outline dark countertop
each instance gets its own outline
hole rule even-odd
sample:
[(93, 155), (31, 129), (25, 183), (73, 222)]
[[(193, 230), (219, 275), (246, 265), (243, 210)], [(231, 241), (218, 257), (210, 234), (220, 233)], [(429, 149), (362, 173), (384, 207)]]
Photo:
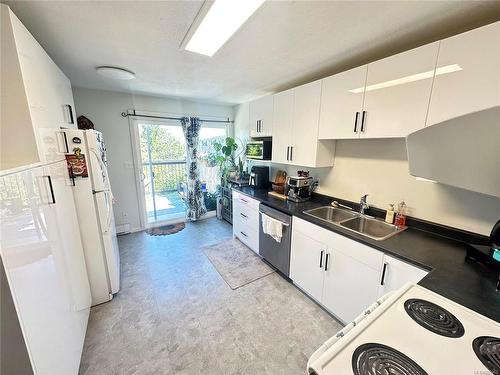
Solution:
[(386, 253), (430, 271), (418, 284), (469, 308), (500, 323), (500, 292), (496, 292), (496, 282), (498, 275), (491, 269), (479, 263), (465, 259), (466, 251), (466, 243), (430, 232), (410, 227), (406, 230), (394, 236), (382, 241), (377, 241), (307, 215), (303, 211), (330, 204), (334, 198), (314, 196), (312, 200), (302, 203), (296, 203), (268, 196), (267, 190), (255, 190), (249, 187), (233, 188), (273, 208), (308, 221), (380, 250)]

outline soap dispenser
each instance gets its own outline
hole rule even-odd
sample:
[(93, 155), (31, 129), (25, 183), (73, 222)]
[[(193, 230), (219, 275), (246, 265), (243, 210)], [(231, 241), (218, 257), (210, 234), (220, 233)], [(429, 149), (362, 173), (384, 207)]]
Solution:
[(385, 221), (388, 223), (392, 224), (394, 223), (395, 215), (395, 211), (394, 204), (389, 204), (386, 214)]

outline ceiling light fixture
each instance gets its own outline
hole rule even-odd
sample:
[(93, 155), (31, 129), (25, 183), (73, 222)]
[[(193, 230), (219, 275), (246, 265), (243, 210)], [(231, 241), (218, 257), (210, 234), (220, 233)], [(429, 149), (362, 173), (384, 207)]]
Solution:
[(96, 71), (101, 75), (108, 78), (120, 80), (130, 80), (135, 78), (135, 73), (126, 69), (121, 68), (112, 66), (98, 66), (97, 68), (96, 66)]
[(266, 0), (215, 0), (214, 2), (206, 1), (203, 5), (195, 20), (191, 26), (180, 47), (189, 51), (209, 56), (213, 56), (246, 21), (263, 3)]
[[(384, 88), (391, 87), (408, 83), (426, 79), (434, 77), (434, 70), (429, 71), (423, 72), (393, 80), (388, 81), (364, 87), (349, 90), (349, 92), (354, 93), (359, 93), (371, 91)], [(436, 76), (450, 73), (463, 70), (458, 64), (454, 64), (445, 66), (436, 69), (435, 74)]]

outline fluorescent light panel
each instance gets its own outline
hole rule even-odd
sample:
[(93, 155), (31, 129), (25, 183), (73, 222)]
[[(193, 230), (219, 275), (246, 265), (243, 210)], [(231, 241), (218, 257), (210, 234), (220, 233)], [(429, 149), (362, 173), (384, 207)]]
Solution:
[[(364, 91), (366, 92), (389, 87), (400, 85), (425, 79), (432, 78), (434, 74), (434, 69), (429, 71), (423, 72), (393, 80), (388, 81), (372, 85), (349, 90), (349, 92), (354, 93), (361, 93)], [(458, 64), (454, 64), (445, 66), (436, 69), (435, 74), (436, 76), (450, 73), (463, 70)]]
[(186, 50), (205, 55), (210, 56), (214, 55), (217, 51), (245, 22), (262, 4), (266, 0), (215, 0), (189, 41), (185, 47)]

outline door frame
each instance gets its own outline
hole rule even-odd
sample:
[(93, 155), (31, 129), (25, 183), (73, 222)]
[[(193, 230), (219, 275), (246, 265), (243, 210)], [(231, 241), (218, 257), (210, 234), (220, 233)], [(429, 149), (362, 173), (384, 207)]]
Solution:
[(173, 224), (187, 221), (186, 220), (185, 216), (177, 219), (158, 221), (152, 223), (148, 223), (147, 216), (145, 194), (142, 176), (142, 160), (140, 151), (140, 147), (139, 124), (156, 125), (175, 125), (182, 126), (176, 120), (142, 120), (138, 118), (129, 117), (129, 128), (131, 140), (131, 144), (133, 159), (134, 175), (136, 183), (136, 195), (139, 208), (139, 214), (141, 229), (142, 230), (161, 225)]

